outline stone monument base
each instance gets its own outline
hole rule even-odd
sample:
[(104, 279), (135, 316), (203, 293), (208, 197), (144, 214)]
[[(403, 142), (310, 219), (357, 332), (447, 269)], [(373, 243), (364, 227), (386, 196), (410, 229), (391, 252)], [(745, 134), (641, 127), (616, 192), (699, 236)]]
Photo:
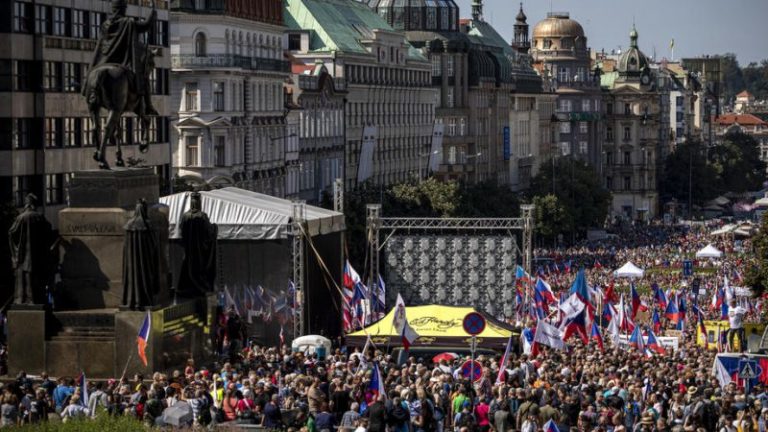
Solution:
[(54, 377), (75, 376), (83, 370), (90, 379), (119, 378), (125, 369), (127, 374), (142, 373), (147, 376), (154, 372), (183, 368), (189, 358), (201, 361), (210, 358), (213, 352), (210, 332), (215, 321), (216, 296), (209, 296), (150, 311), (152, 323), (146, 354), (148, 363), (145, 367), (138, 355), (136, 339), (147, 311), (122, 311), (116, 308), (59, 312), (11, 309), (8, 313), (8, 372), (11, 377), (23, 370), (30, 374), (38, 374), (43, 371)]

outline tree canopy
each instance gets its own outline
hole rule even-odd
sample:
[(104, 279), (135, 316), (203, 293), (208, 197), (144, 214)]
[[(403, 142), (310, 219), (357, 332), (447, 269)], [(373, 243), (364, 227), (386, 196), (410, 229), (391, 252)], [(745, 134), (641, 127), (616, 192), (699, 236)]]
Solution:
[[(539, 229), (551, 236), (561, 233), (566, 233), (578, 236), (585, 234), (586, 230), (593, 227), (602, 227), (608, 214), (612, 198), (610, 192), (604, 188), (600, 179), (594, 169), (584, 162), (571, 157), (562, 157), (555, 160), (553, 169), (548, 169), (543, 166), (537, 175), (533, 178), (529, 195), (535, 204), (538, 196), (539, 203), (545, 206), (547, 213), (542, 213), (541, 217), (548, 215), (545, 223), (537, 221), (537, 224), (548, 223), (553, 225), (546, 227), (539, 225)], [(545, 197), (552, 194), (556, 199)]]

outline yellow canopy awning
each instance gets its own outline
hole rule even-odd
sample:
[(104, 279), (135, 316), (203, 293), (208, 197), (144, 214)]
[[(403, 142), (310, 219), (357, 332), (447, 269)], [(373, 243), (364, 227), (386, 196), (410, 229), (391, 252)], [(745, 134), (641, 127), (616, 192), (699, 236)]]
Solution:
[[(406, 306), (406, 316), (410, 325), (419, 335), (414, 345), (432, 345), (450, 342), (469, 342), (470, 335), (465, 332), (462, 325), (464, 317), (471, 312), (478, 312), (486, 318), (486, 326), (484, 331), (478, 335), (478, 346), (499, 345), (503, 346), (513, 333), (511, 329), (488, 315), (471, 307), (466, 307), (435, 305), (426, 305), (422, 306)], [(394, 314), (394, 308), (384, 318), (364, 329), (347, 335), (348, 341), (354, 342), (365, 341), (368, 334), (375, 342), (391, 338), (394, 343), (399, 336), (393, 326)]]

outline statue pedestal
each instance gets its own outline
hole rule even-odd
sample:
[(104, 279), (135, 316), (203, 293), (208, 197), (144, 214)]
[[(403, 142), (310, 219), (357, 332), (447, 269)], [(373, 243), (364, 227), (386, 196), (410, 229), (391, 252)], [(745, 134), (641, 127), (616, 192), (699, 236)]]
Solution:
[(120, 169), (79, 172), (75, 173), (70, 188), (70, 207), (59, 211), (60, 247), (62, 288), (56, 300), (56, 310), (76, 310), (120, 307), (123, 299), (123, 253), (125, 233), (124, 226), (132, 214), (137, 200), (145, 198), (149, 205), (149, 216), (158, 239), (159, 251), (159, 294), (154, 304), (168, 304), (168, 208), (158, 204), (158, 179), (151, 169)]
[(37, 374), (44, 370), (46, 365), (45, 345), (46, 335), (46, 312), (42, 307), (36, 309), (12, 306), (7, 313), (7, 328), (9, 356), (8, 361), (9, 376), (15, 376), (19, 371), (24, 370), (31, 374)]
[(92, 170), (76, 172), (70, 181), (69, 188), (69, 206), (76, 208), (117, 208), (132, 209), (139, 199), (145, 199), (149, 205), (159, 202), (159, 179), (152, 168), (116, 168), (111, 170)]

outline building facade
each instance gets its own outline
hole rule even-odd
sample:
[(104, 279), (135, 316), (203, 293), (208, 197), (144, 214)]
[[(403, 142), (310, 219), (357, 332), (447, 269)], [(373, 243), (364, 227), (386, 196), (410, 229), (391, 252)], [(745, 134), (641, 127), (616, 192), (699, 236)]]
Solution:
[[(80, 89), (86, 77), (102, 24), (112, 12), (110, 1), (85, 2), (70, 0), (53, 0), (42, 2), (27, 0), (0, 1), (0, 33), (4, 42), (0, 47), (0, 199), (20, 207), (26, 194), (35, 193), (39, 198), (47, 218), (56, 226), (58, 213), (67, 203), (66, 186), (74, 172), (97, 168), (92, 158), (96, 143), (92, 139), (93, 124)], [(158, 2), (156, 25), (147, 35), (148, 44), (157, 51), (154, 71), (150, 79), (153, 105), (160, 115), (151, 119), (149, 133), (149, 148), (147, 153), (139, 153), (140, 125), (131, 114), (122, 119), (123, 158), (129, 163), (153, 166), (162, 179), (165, 188), (169, 186), (170, 172), (169, 119), (171, 108), (168, 100), (170, 67), (168, 31), (168, 13), (162, 2)], [(144, 18), (150, 16), (151, 8), (139, 6), (145, 2), (128, 1), (127, 15)], [(111, 164), (115, 159), (115, 146), (108, 146), (106, 155)]]
[(171, 12), (172, 106), (179, 113), (172, 130), (174, 172), (180, 177), (196, 182), (228, 184), (279, 197), (285, 197), (287, 185), (298, 180), (298, 169), (289, 156), (298, 151), (298, 134), (288, 130), (283, 84), (290, 75), (290, 66), (283, 56), (284, 27), (281, 0), (266, 0), (255, 3), (246, 3), (233, 0), (173, 0)]
[(591, 68), (591, 56), (584, 30), (578, 22), (570, 18), (568, 13), (554, 12), (548, 14), (546, 18), (535, 25), (533, 32), (530, 52), (536, 69), (544, 76), (551, 77), (557, 96), (556, 114), (558, 121), (559, 148), (555, 155), (571, 156), (588, 162), (600, 173), (602, 161), (601, 111), (602, 112), (599, 76)]
[(299, 156), (300, 178), (297, 197), (310, 203), (320, 203), (325, 192), (331, 196), (335, 179), (343, 178), (345, 134), (344, 119), (345, 101), (347, 93), (345, 79), (341, 77), (332, 77), (323, 63), (308, 65), (298, 63), (293, 65), (292, 83), (289, 87), (288, 93), (295, 104), (298, 115)]
[(613, 194), (612, 215), (631, 220), (650, 220), (658, 215), (658, 202), (657, 168), (661, 161), (661, 149), (669, 138), (669, 123), (663, 119), (669, 116), (668, 107), (669, 94), (659, 87), (657, 74), (653, 71), (649, 60), (638, 47), (638, 32), (633, 28), (630, 34), (630, 47), (619, 56), (615, 71), (603, 74), (601, 80), (604, 93), (603, 108), (604, 117), (603, 170), (604, 186)]
[(408, 43), (403, 32), (397, 31), (365, 4), (353, 1), (337, 0), (286, 0), (285, 16), (288, 27), (287, 49), (295, 64), (314, 65), (320, 61), (333, 78), (343, 78), (347, 87), (347, 102), (344, 109), (345, 145), (345, 165), (343, 171), (346, 189), (350, 189), (369, 179), (380, 185), (387, 185), (416, 176), (425, 169), (425, 160), (422, 155), (429, 154), (431, 150), (437, 94), (431, 84), (431, 65), (425, 56)]
[(722, 143), (726, 135), (730, 133), (742, 133), (750, 136), (755, 139), (759, 147), (760, 160), (768, 163), (768, 122), (753, 114), (724, 114), (715, 118), (713, 122), (715, 141), (716, 144)]

